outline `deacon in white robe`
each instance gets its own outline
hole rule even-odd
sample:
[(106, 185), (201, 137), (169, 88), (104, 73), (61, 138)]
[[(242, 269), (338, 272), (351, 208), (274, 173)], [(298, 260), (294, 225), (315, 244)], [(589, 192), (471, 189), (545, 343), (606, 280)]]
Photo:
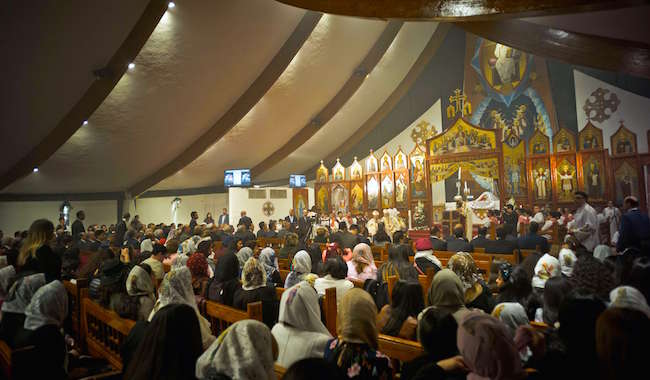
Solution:
[(569, 231), (577, 238), (588, 251), (593, 252), (594, 248), (599, 244), (598, 227), (599, 227), (597, 214), (594, 208), (587, 203), (587, 194), (581, 191), (575, 192), (575, 200), (578, 205), (578, 209), (574, 215), (573, 221), (569, 222), (567, 226)]
[(621, 213), (619, 209), (615, 207), (612, 201), (609, 201), (607, 207), (603, 211), (604, 216), (606, 217), (609, 224), (610, 242), (615, 245), (617, 239), (616, 234), (618, 232), (618, 228), (620, 224), (621, 218)]

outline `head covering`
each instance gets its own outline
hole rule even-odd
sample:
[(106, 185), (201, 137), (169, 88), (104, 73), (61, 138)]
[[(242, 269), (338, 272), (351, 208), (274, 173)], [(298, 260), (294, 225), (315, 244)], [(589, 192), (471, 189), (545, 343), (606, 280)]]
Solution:
[(601, 245), (596, 246), (593, 252), (593, 257), (594, 257), (599, 260), (599, 261), (604, 262), (606, 258), (612, 255), (612, 250), (609, 246), (601, 244)]
[(243, 290), (252, 290), (260, 288), (266, 286), (266, 273), (262, 264), (255, 258), (251, 256), (246, 262), (243, 268), (241, 276)]
[(369, 294), (364, 290), (357, 288), (352, 288), (345, 293), (338, 307), (337, 322), (337, 332), (341, 341), (351, 343), (356, 343), (367, 344), (374, 349), (378, 349), (378, 331), (376, 325), (377, 309), (375, 303)]
[(238, 260), (240, 268), (243, 268), (248, 259), (254, 255), (254, 254), (253, 250), (249, 247), (242, 247), (236, 254), (236, 256)]
[(326, 260), (330, 258), (334, 258), (338, 256), (342, 256), (342, 252), (337, 243), (333, 242), (326, 245), (326, 248), (323, 250), (322, 255), (322, 259), (323, 263), (327, 261)]
[(215, 269), (214, 280), (217, 284), (226, 282), (234, 279), (238, 279), (239, 275), (239, 265), (238, 258), (232, 253), (226, 253), (218, 259)]
[(16, 272), (14, 266), (10, 265), (0, 269), (0, 299), (4, 299), (6, 296), (11, 286), (15, 280), (16, 276)]
[(521, 379), (526, 377), (518, 351), (514, 345), (512, 337), (508, 332), (504, 324), (487, 314), (472, 312), (465, 316), (457, 331), (457, 342), (459, 351), (471, 372), (467, 376), (468, 380), (488, 379), (499, 380)]
[(196, 365), (196, 377), (200, 379), (216, 378), (219, 373), (233, 379), (275, 380), (274, 363), (275, 361), (272, 348), (274, 340), (269, 328), (259, 321), (247, 319), (235, 323), (223, 332), (217, 339), (198, 359)]
[(194, 240), (191, 238), (189, 238), (182, 242), (180, 247), (181, 251), (182, 254), (189, 255), (193, 254), (196, 250), (196, 246)]
[(637, 310), (642, 312), (650, 318), (650, 309), (644, 296), (640, 291), (633, 287), (629, 286), (619, 286), (611, 291), (609, 296), (610, 300), (609, 307), (613, 307), (631, 309)]
[(271, 247), (267, 247), (261, 250), (259, 257), (259, 261), (264, 267), (267, 277), (267, 279), (270, 278), (274, 271), (278, 270), (276, 262), (275, 251)]
[(149, 317), (150, 322), (156, 311), (165, 306), (174, 303), (186, 304), (190, 306), (198, 312), (191, 281), (191, 275), (188, 267), (183, 267), (181, 268), (172, 268), (164, 277), (159, 289), (159, 297)]
[(456, 313), (460, 310), (465, 310), (464, 295), (464, 291), (462, 283), (458, 276), (451, 269), (443, 269), (436, 273), (430, 286), (427, 299), (430, 305), (452, 313), (458, 322), (461, 313)]
[(311, 258), (308, 252), (304, 250), (299, 250), (295, 255), (292, 262), (292, 268), (294, 272), (301, 274), (306, 274), (311, 272)]
[(416, 241), (416, 250), (418, 251), (422, 251), (431, 250), (433, 249), (430, 238), (421, 238)]
[(136, 264), (131, 270), (127, 278), (126, 285), (127, 293), (131, 296), (136, 296), (147, 295), (154, 296), (154, 288), (151, 276), (147, 271), (140, 266)]
[(498, 319), (506, 325), (511, 331), (513, 335), (519, 326), (528, 325), (530, 322), (523, 306), (517, 302), (505, 302), (497, 305), (493, 310), (491, 314), (494, 317)]
[(188, 259), (189, 261), (189, 256), (185, 254), (178, 254), (174, 259), (171, 264), (171, 268), (178, 268), (185, 267), (187, 264)]
[(562, 274), (568, 277), (571, 277), (573, 273), (573, 267), (577, 260), (577, 257), (573, 251), (567, 248), (562, 248), (559, 253), (558, 259), (560, 264)]
[(547, 253), (542, 256), (537, 262), (534, 269), (534, 276), (532, 279), (532, 287), (544, 289), (547, 280), (552, 277), (559, 276), (560, 274), (560, 264), (557, 258), (554, 257)]
[(142, 241), (140, 245), (140, 251), (143, 252), (153, 252), (153, 244), (151, 240), (152, 239), (146, 239)]
[(498, 270), (501, 277), (504, 282), (508, 282), (510, 279), (513, 269), (513, 267), (511, 263), (507, 262), (503, 262), (499, 264)]
[(287, 290), (283, 293), (280, 301), (279, 322), (283, 323), (298, 330), (321, 333), (332, 336), (323, 324), (321, 320), (321, 312), (317, 292), (308, 282), (303, 281)]
[(362, 263), (375, 268), (375, 264), (371, 248), (368, 244), (363, 243), (359, 243), (354, 247), (353, 252), (352, 259), (353, 261)]
[(464, 291), (470, 289), (475, 286), (475, 285), (481, 277), (474, 261), (470, 254), (465, 252), (458, 252), (449, 259), (448, 268), (452, 270), (458, 276), (461, 281)]
[(45, 325), (50, 325), (61, 326), (68, 313), (68, 301), (67, 292), (61, 281), (55, 280), (37, 290), (31, 301), (25, 310), (25, 316), (24, 329), (33, 331)]
[(27, 307), (36, 291), (46, 283), (44, 273), (38, 273), (24, 277), (15, 282), (10, 289), (6, 298), (2, 305), (2, 312), (24, 313), (26, 308)]
[(209, 277), (208, 270), (208, 262), (206, 258), (202, 253), (196, 252), (190, 256), (186, 263), (187, 266), (190, 270), (192, 277), (197, 279)]

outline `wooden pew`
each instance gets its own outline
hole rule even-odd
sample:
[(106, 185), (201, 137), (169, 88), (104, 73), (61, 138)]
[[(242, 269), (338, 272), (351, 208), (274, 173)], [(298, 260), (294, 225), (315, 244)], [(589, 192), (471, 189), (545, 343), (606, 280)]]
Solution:
[(82, 300), (88, 297), (88, 287), (89, 283), (88, 279), (73, 279), (63, 281), (63, 284), (68, 293), (69, 309), (69, 314), (72, 324), (72, 331), (75, 341), (80, 347), (84, 347), (85, 343), (85, 338), (83, 334), (82, 321)]
[(410, 361), (420, 356), (424, 355), (424, 350), (420, 342), (407, 340), (382, 334), (379, 334), (378, 340), (379, 346), (379, 351), (390, 358), (404, 362)]
[(380, 260), (382, 261), (387, 260), (387, 248), (384, 246), (378, 246), (372, 245), (371, 248), (373, 256), (375, 260)]
[(491, 240), (496, 240), (496, 231), (497, 225), (493, 223), (490, 223), (490, 225), (488, 228), (488, 238)]
[(201, 303), (205, 310), (200, 310), (202, 315), (210, 322), (213, 335), (217, 336), (232, 324), (240, 320), (251, 319), (262, 321), (262, 303), (258, 301), (247, 305), (247, 311), (244, 311), (231, 307), (211, 301), (206, 301), (205, 303)]
[(475, 249), (474, 247), (473, 253), (485, 253), (485, 248), (480, 247), (476, 247)]
[(326, 293), (322, 300), (322, 308), (324, 316), (325, 322), (326, 327), (332, 336), (335, 337), (337, 336), (337, 303), (336, 288), (332, 287), (325, 290)]
[(285, 283), (286, 279), (288, 276), (290, 272), (289, 270), (280, 269), (279, 271), (282, 282)]
[(278, 259), (278, 265), (280, 270), (289, 270), (290, 268), (289, 264), (288, 259)]
[(85, 336), (88, 351), (91, 355), (105, 358), (113, 368), (120, 372), (123, 369), (120, 352), (123, 342), (135, 324), (135, 321), (121, 318), (114, 312), (103, 308), (89, 298), (85, 298), (82, 302), (82, 324)]
[(278, 238), (258, 238), (257, 241), (257, 246), (263, 248), (267, 247), (271, 247), (275, 250), (281, 248), (282, 244), (282, 239)]
[[(432, 279), (427, 276), (423, 275), (418, 275), (418, 281), (422, 288), (423, 298), (426, 305), (428, 290)], [(389, 276), (387, 284), (388, 284), (388, 289), (389, 299), (393, 300), (392, 299), (392, 291), (394, 287), (398, 280), (397, 276)]]
[(499, 260), (506, 261), (512, 264), (513, 266), (518, 264), (517, 260), (517, 256), (513, 253), (514, 254), (501, 254), (479, 253), (472, 253), (472, 256), (476, 262), (476, 260), (483, 261), (487, 261), (491, 262), (496, 259)]
[(282, 367), (277, 364), (275, 364), (274, 372), (275, 372), (277, 380), (282, 380), (286, 372), (286, 369)]
[(282, 295), (286, 289), (281, 287), (277, 287), (275, 288), (276, 294), (276, 296), (278, 300), (281, 300)]
[(539, 251), (535, 249), (520, 249), (521, 258), (520, 262), (530, 255), (535, 253)]
[(365, 282), (365, 281), (357, 279), (353, 279), (349, 278), (348, 280), (352, 282), (353, 283), (355, 287), (363, 289)]
[(29, 346), (16, 349), (10, 348), (4, 341), (0, 340), (0, 367), (2, 376), (1, 377), (5, 379), (21, 379), (26, 377), (21, 375), (26, 366), (34, 365), (34, 359), (39, 359), (33, 357), (34, 346)]

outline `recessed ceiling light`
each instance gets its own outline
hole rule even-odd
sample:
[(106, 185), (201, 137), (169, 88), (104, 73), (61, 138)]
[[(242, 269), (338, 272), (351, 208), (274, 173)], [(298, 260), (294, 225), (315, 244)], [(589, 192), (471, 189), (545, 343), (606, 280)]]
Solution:
[(254, 188), (260, 188), (260, 185), (254, 185)]
[(128, 69), (130, 69), (131, 70), (135, 68), (135, 64), (132, 62), (128, 64)]
[(34, 167), (33, 170), (34, 174), (35, 173), (39, 171), (38, 167)]
[(87, 125), (88, 124), (88, 120), (84, 120), (83, 123), (83, 125)]
[(175, 7), (176, 6), (174, 2), (169, 2), (168, 4), (168, 8), (171, 9)]

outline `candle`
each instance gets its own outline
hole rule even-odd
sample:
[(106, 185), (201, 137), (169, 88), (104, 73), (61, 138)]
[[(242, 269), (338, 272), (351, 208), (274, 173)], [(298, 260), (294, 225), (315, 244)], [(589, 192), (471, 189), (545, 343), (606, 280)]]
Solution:
[(461, 169), (459, 166), (458, 175), (458, 179), (460, 182), (461, 176)]

